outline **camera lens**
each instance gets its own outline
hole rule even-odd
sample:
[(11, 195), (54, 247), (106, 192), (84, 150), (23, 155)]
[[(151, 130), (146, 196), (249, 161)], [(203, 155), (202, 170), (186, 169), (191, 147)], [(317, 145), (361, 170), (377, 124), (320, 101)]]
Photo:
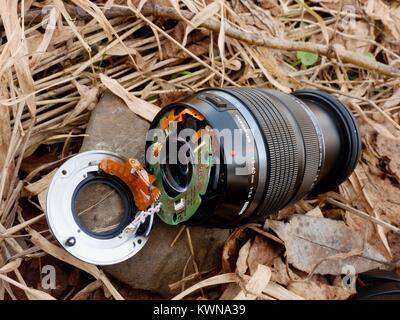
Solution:
[[(161, 175), (163, 184), (166, 191), (170, 196), (175, 196), (181, 193), (186, 191), (191, 180), (192, 174), (192, 164), (190, 148), (184, 140), (174, 140), (170, 138), (166, 142), (165, 148), (163, 148), (163, 157), (164, 161), (161, 159)], [(182, 162), (178, 160), (176, 152), (179, 150), (183, 150), (184, 147), (186, 147), (186, 151), (185, 158)]]
[[(172, 104), (162, 109), (152, 122), (148, 137), (146, 156), (147, 167), (157, 178), (156, 184), (160, 187), (163, 206), (159, 215), (166, 223), (175, 224), (182, 222), (229, 228), (251, 221), (262, 221), (270, 214), (291, 205), (308, 195), (313, 195), (334, 189), (348, 177), (354, 169), (360, 156), (361, 145), (358, 127), (352, 114), (338, 99), (324, 92), (315, 90), (305, 90), (287, 94), (278, 91), (253, 88), (219, 88), (203, 90), (183, 101)], [(181, 151), (185, 146), (190, 152), (191, 165)], [(178, 150), (174, 155), (168, 150), (173, 140)], [(176, 162), (171, 165), (172, 156)]]

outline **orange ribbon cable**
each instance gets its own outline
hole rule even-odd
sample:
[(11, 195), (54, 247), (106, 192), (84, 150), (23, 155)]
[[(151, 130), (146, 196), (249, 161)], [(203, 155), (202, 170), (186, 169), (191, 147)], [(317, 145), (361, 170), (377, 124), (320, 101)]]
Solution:
[(196, 111), (190, 108), (186, 108), (179, 112), (176, 116), (175, 113), (175, 109), (173, 109), (169, 112), (168, 116), (162, 119), (160, 123), (160, 128), (164, 129), (168, 128), (170, 122), (180, 122), (184, 120), (184, 116), (187, 115), (192, 116), (192, 117), (201, 121), (204, 121), (205, 117), (200, 114)]
[(106, 160), (108, 159), (100, 161), (99, 168), (108, 174), (118, 177), (128, 185), (134, 197), (135, 204), (140, 211), (146, 210), (153, 202), (157, 200), (160, 194), (160, 190), (156, 187), (152, 185), (156, 178), (155, 176), (148, 174), (138, 160), (134, 159), (130, 159), (123, 163), (112, 160)]

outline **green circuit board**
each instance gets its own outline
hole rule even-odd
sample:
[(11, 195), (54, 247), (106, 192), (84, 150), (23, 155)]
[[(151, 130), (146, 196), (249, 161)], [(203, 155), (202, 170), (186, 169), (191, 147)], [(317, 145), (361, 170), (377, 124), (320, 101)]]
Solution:
[[(212, 135), (206, 130), (202, 130), (197, 146), (193, 149), (194, 161), (192, 164), (192, 173), (190, 181), (185, 191), (173, 196), (168, 193), (162, 178), (162, 167), (161, 162), (162, 148), (166, 148), (166, 142), (171, 135), (176, 133), (177, 127), (176, 123), (173, 125), (169, 125), (168, 129), (164, 129), (161, 124), (171, 117), (170, 113), (167, 113), (160, 119), (158, 127), (163, 129), (160, 134), (150, 147), (147, 156), (148, 169), (156, 178), (154, 185), (160, 189), (161, 193), (159, 200), (162, 204), (161, 209), (158, 215), (167, 224), (175, 225), (188, 220), (197, 210), (201, 204), (202, 200), (201, 196), (205, 194), (207, 190), (209, 182), (211, 169), (213, 163), (212, 148)], [(174, 109), (169, 112), (175, 112)], [(190, 117), (190, 115), (185, 116)]]

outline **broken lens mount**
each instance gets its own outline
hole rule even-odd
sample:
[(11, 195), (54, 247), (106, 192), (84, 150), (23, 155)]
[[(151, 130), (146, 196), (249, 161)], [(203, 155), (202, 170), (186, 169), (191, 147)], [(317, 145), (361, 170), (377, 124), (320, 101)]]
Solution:
[(132, 192), (127, 184), (118, 177), (107, 173), (99, 169), (102, 163), (114, 162), (120, 164), (112, 169), (120, 170), (128, 160), (109, 151), (94, 150), (80, 153), (69, 159), (57, 170), (53, 177), (48, 190), (46, 202), (47, 213), (46, 217), (51, 231), (62, 247), (75, 257), (83, 261), (98, 265), (109, 265), (124, 261), (141, 250), (147, 241), (153, 224), (153, 215), (149, 215), (138, 227), (132, 230), (130, 223), (140, 214), (134, 201)]
[(276, 91), (251, 88), (206, 89), (183, 101), (171, 104), (160, 111), (151, 124), (146, 147), (146, 163), (148, 171), (157, 177), (156, 185), (161, 191), (160, 201), (163, 205), (158, 215), (165, 222), (170, 224), (187, 223), (229, 228), (251, 221), (262, 221), (268, 215), (292, 204), (310, 194), (318, 194), (335, 188), (349, 176), (354, 169), (359, 158), (361, 145), (359, 131), (355, 120), (351, 113), (338, 99), (324, 92), (313, 90), (306, 90), (288, 94)]

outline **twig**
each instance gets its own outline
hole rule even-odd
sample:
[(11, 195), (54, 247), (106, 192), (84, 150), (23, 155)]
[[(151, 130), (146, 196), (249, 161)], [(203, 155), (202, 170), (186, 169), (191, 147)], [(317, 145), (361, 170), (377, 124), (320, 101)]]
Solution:
[(171, 243), (170, 246), (172, 248), (180, 237), (183, 232), (186, 228), (186, 227), (184, 224), (180, 229), (175, 237)]
[(248, 228), (270, 239), (283, 245), (284, 245), (284, 242), (282, 240), (275, 236), (263, 230), (256, 226), (251, 226), (253, 225), (249, 226), (248, 227)]
[(316, 88), (324, 90), (331, 93), (335, 93), (352, 99), (359, 100), (365, 102), (369, 104), (373, 107), (393, 125), (396, 129), (400, 130), (400, 125), (395, 121), (381, 108), (373, 101), (367, 98), (365, 98), (347, 93), (331, 88), (321, 85), (308, 81), (304, 80), (300, 80), (300, 81)]
[(338, 207), (348, 211), (360, 217), (371, 221), (396, 233), (400, 234), (400, 229), (396, 227), (391, 224), (372, 216), (371, 216), (364, 212), (342, 203), (329, 197), (327, 199), (326, 197), (326, 202), (330, 203)]
[(24, 291), (27, 295), (28, 296), (34, 297), (35, 299), (44, 300), (55, 300), (55, 298), (48, 294), (44, 292), (31, 288), (28, 287), (4, 275), (0, 274), (0, 279), (9, 283)]
[[(192, 241), (190, 230), (190, 228), (186, 227), (185, 229), (186, 231), (190, 252), (192, 256), (192, 260), (194, 269), (197, 274), (199, 274), (200, 279), (201, 281), (201, 274), (198, 267), (195, 256), (195, 254)], [(201, 293), (203, 297), (205, 296), (204, 293), (203, 289), (201, 287)]]
[(31, 219), (12, 227), (8, 229), (7, 230), (7, 231), (3, 233), (0, 230), (0, 235), (3, 236), (10, 236), (21, 230), (30, 225), (40, 220), (44, 217), (45, 217), (45, 213), (43, 213)]
[[(339, 58), (345, 63), (350, 63), (354, 65), (368, 70), (372, 70), (385, 75), (393, 77), (400, 77), (400, 69), (393, 66), (388, 65), (375, 61), (364, 55), (350, 51), (337, 44), (329, 45), (323, 45), (311, 42), (295, 41), (269, 36), (265, 34), (246, 31), (230, 24), (226, 21), (224, 25), (226, 36), (242, 41), (251, 45), (261, 46), (276, 49), (288, 51), (303, 51), (312, 52), (333, 59)], [(147, 3), (142, 7), (141, 14), (148, 16), (155, 16), (166, 17), (178, 20), (191, 20), (195, 14), (182, 9), (179, 14), (173, 7), (166, 7)], [(105, 11), (105, 17), (110, 18), (125, 16), (132, 16), (133, 13), (129, 7), (116, 5)], [(216, 19), (210, 18), (200, 26), (219, 33), (222, 24)], [(34, 10), (25, 16), (25, 23), (40, 21), (44, 18), (44, 14), (38, 10)], [(73, 6), (68, 6), (67, 10), (73, 18), (87, 19), (91, 17), (88, 13), (83, 13), (79, 11)], [(3, 24), (0, 20), (0, 26)]]
[(62, 249), (51, 243), (36, 231), (32, 229), (28, 230), (32, 236), (31, 240), (35, 245), (39, 246), (42, 250), (58, 259), (68, 263), (90, 274), (98, 280), (100, 280), (109, 291), (113, 297), (117, 300), (125, 300), (122, 296), (116, 289), (107, 277), (102, 270), (98, 269), (97, 266), (89, 264), (79, 260), (71, 255), (66, 251)]
[(102, 286), (102, 282), (99, 280), (95, 280), (95, 281), (91, 283), (74, 295), (71, 300), (83, 300), (87, 298), (91, 293), (95, 291)]

